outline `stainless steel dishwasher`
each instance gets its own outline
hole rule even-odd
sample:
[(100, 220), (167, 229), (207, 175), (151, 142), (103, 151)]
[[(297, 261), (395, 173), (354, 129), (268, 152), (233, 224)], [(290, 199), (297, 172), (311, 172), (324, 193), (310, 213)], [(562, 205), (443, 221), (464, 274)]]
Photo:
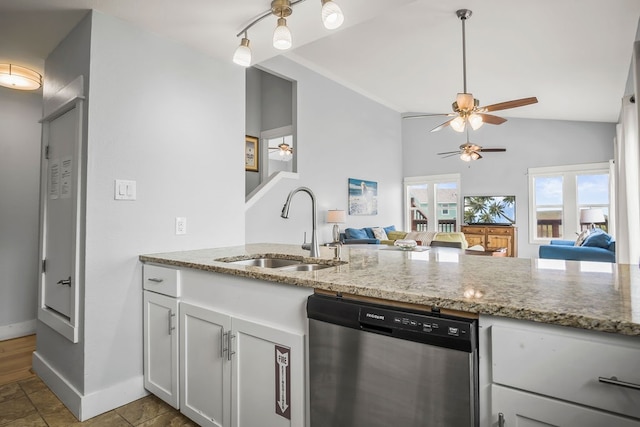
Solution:
[(478, 381), (477, 320), (445, 316), (435, 312), (425, 312), (368, 303), (336, 297), (313, 295), (308, 298), (307, 311), (309, 322), (309, 350), (311, 427), (450, 427), (479, 425)]

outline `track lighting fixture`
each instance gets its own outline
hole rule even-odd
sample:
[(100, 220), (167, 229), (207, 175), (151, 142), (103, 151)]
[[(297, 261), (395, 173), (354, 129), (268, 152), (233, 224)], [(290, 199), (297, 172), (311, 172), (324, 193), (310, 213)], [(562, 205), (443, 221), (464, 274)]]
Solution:
[[(292, 6), (306, 0), (272, 0), (270, 9), (262, 13), (255, 18), (237, 34), (237, 37), (243, 36), (240, 43), (234, 54), (233, 62), (239, 65), (247, 67), (251, 65), (251, 57), (252, 53), (249, 46), (250, 42), (247, 35), (247, 31), (253, 26), (265, 18), (271, 15), (278, 17), (277, 24), (273, 34), (273, 45), (276, 49), (286, 50), (292, 47), (292, 35), (290, 30), (287, 26), (286, 18), (292, 14)], [(344, 16), (339, 6), (332, 0), (320, 0), (322, 5), (321, 15), (323, 24), (327, 29), (335, 29), (341, 26), (344, 21)]]

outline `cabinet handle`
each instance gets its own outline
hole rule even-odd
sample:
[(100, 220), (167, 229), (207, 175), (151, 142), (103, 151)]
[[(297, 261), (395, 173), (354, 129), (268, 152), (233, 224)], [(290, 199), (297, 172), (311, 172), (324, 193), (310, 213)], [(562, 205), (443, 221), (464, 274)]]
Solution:
[(505, 423), (504, 415), (503, 413), (499, 413), (498, 416), (498, 427), (504, 427)]
[(159, 283), (163, 282), (163, 279), (159, 278), (148, 278), (147, 280), (155, 283)]
[(220, 358), (224, 358), (225, 353), (227, 350), (227, 348), (225, 346), (226, 339), (228, 332), (224, 332), (224, 328), (221, 329), (220, 342)]
[(172, 335), (172, 331), (175, 330), (175, 326), (172, 325), (172, 318), (176, 316), (175, 315), (172, 311), (173, 310), (169, 310), (168, 315), (168, 334), (171, 335)]
[(227, 360), (230, 361), (232, 360), (232, 356), (237, 353), (234, 351), (232, 351), (232, 339), (236, 337), (236, 335), (231, 334), (230, 330), (227, 334)]
[(623, 387), (629, 388), (637, 390), (640, 390), (640, 385), (638, 384), (623, 381), (619, 380), (616, 376), (613, 376), (609, 378), (601, 377), (598, 378), (599, 382), (618, 386)]

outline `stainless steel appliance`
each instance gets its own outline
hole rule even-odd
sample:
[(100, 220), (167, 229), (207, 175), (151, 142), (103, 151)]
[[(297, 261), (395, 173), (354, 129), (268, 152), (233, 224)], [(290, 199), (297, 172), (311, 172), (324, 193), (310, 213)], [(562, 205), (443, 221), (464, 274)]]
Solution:
[(479, 425), (478, 384), (477, 320), (442, 315), (437, 312), (426, 312), (403, 309), (328, 296), (312, 295), (308, 300), (311, 427), (450, 427)]

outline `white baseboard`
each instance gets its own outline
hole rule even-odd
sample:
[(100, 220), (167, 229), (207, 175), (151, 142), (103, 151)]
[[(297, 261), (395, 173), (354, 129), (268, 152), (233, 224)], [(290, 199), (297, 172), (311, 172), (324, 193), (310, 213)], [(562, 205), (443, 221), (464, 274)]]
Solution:
[(34, 352), (32, 364), (34, 370), (45, 383), (80, 421), (84, 421), (148, 395), (148, 391), (144, 389), (144, 383), (142, 375), (112, 386), (89, 394), (83, 395), (63, 378), (59, 373), (36, 352)]
[(0, 341), (5, 340), (26, 336), (30, 335), (35, 334), (36, 330), (37, 320), (35, 319), (26, 321), (7, 325), (0, 326)]

